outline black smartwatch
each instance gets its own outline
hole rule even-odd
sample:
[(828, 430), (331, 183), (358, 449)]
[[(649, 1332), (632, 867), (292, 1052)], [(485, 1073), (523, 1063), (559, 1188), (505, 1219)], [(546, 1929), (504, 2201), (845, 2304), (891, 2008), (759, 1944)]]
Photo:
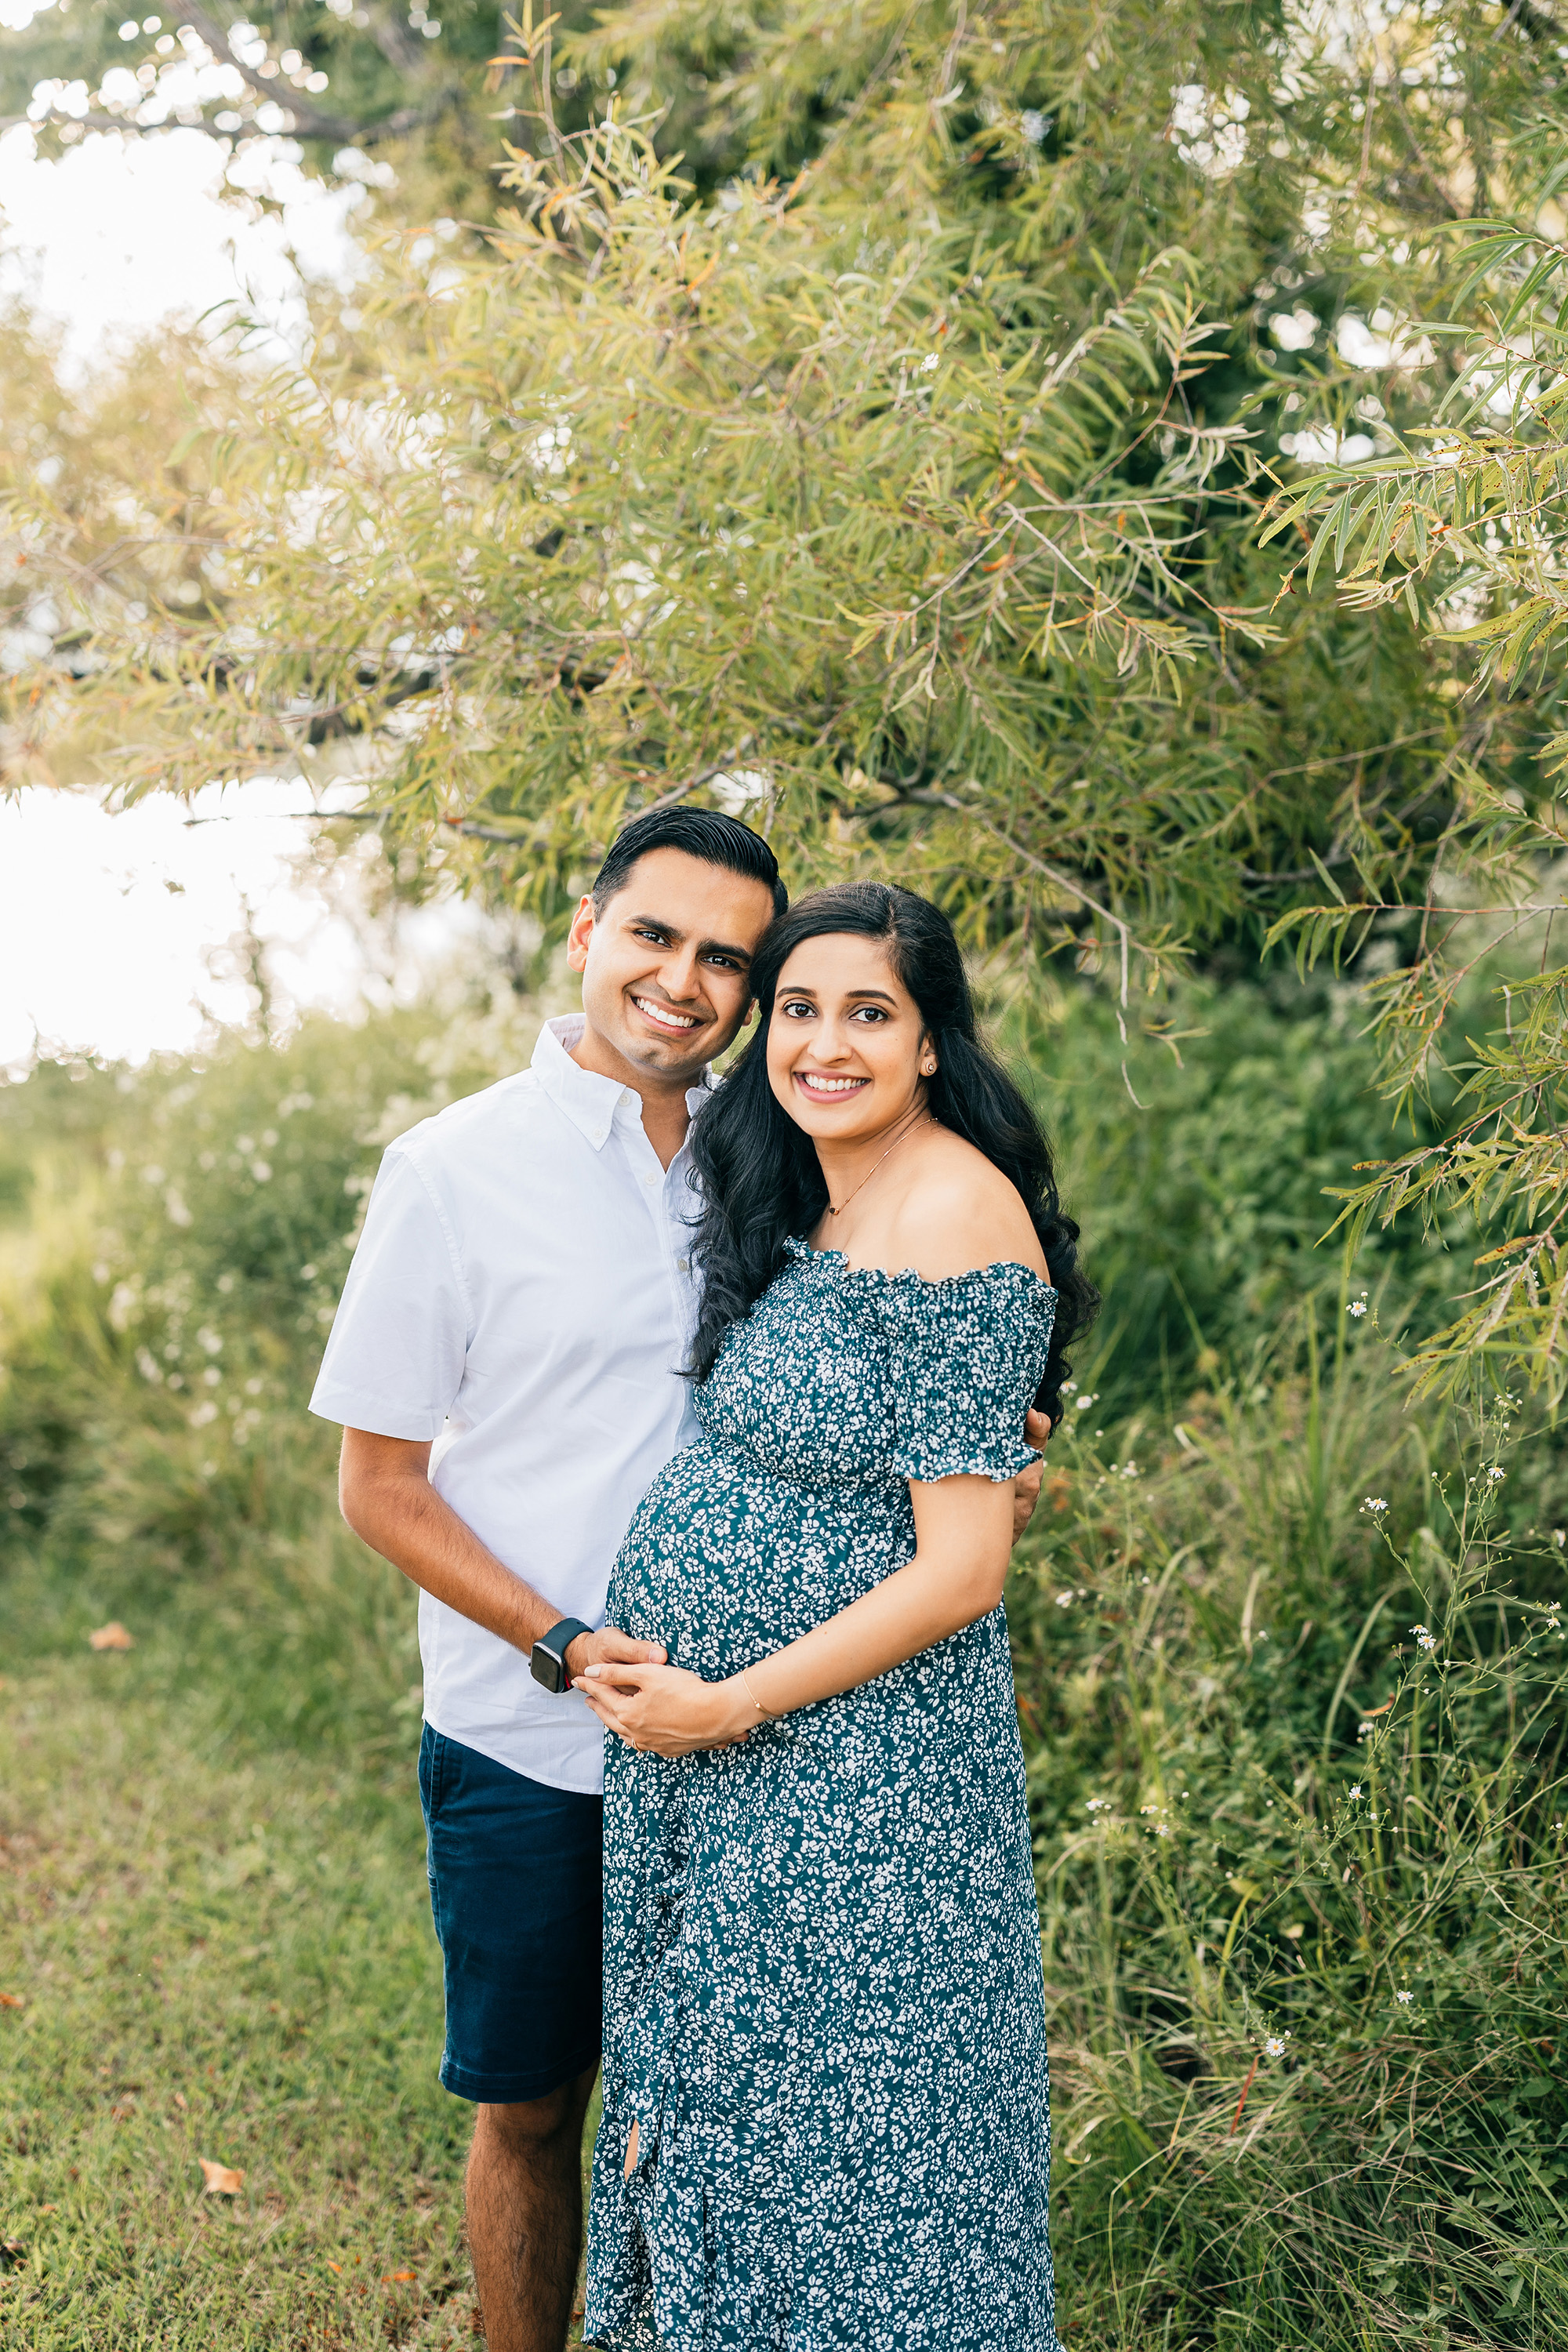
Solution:
[(589, 1633), (594, 1630), (580, 1621), (569, 1618), (561, 1621), (546, 1634), (534, 1642), (531, 1654), (531, 1673), (550, 1692), (560, 1693), (572, 1687), (572, 1680), (566, 1663), (566, 1650), (579, 1636)]

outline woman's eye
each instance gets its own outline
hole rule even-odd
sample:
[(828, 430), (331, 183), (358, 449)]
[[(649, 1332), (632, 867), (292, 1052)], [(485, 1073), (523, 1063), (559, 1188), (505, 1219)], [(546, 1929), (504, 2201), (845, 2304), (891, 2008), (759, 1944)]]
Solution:
[(872, 1006), (866, 1006), (858, 1009), (852, 1018), (879, 1024), (886, 1021), (888, 1016), (882, 1009)]
[(785, 1002), (782, 1008), (785, 1018), (811, 1017), (814, 1009), (809, 1003), (796, 1000)]

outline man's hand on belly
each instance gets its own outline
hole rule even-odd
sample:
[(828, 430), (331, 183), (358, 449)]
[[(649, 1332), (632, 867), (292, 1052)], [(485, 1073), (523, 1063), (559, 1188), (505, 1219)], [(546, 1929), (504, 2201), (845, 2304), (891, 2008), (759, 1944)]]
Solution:
[(662, 1644), (633, 1638), (608, 1625), (597, 1632), (578, 1636), (569, 1646), (565, 1654), (567, 1671), (575, 1684), (588, 1666), (604, 1663), (627, 1664), (665, 1663), (668, 1653)]

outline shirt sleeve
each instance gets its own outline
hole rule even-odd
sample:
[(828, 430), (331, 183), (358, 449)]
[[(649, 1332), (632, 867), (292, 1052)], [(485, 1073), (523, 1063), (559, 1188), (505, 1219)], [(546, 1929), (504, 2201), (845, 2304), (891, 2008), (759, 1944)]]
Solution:
[(432, 1440), (440, 1433), (462, 1382), (468, 1337), (469, 1305), (455, 1245), (438, 1204), (406, 1150), (395, 1144), (382, 1160), (309, 1409), (324, 1419), (374, 1433), (413, 1441)]
[(1024, 1442), (1024, 1419), (1036, 1396), (1048, 1351), (1057, 1295), (1022, 1265), (1003, 1264), (931, 1284), (910, 1273), (891, 1277), (880, 1301), (880, 1320), (890, 1350), (896, 1433), (893, 1469), (906, 1478), (926, 1484), (959, 1475), (980, 1475), (998, 1483), (1015, 1478), (1038, 1454)]

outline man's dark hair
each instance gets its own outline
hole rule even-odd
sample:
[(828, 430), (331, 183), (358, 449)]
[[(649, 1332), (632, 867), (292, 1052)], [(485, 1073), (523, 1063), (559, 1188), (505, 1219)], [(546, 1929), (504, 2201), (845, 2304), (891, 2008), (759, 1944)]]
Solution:
[(788, 899), (773, 851), (760, 835), (727, 814), (710, 810), (678, 806), (648, 812), (629, 821), (613, 841), (590, 891), (596, 917), (602, 915), (606, 902), (626, 885), (633, 866), (646, 855), (659, 848), (673, 847), (693, 857), (763, 884), (773, 892), (775, 916), (784, 913)]

